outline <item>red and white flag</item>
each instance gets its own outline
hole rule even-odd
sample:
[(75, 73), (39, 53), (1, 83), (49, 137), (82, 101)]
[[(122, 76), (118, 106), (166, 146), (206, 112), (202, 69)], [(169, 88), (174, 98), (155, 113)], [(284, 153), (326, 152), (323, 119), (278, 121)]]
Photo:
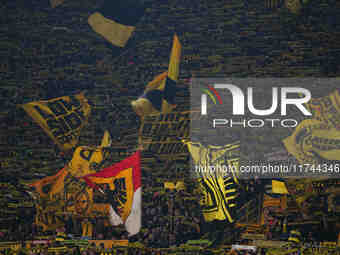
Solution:
[(112, 225), (119, 225), (124, 223), (126, 229), (130, 236), (137, 234), (141, 227), (141, 178), (140, 157), (140, 153), (138, 150), (136, 153), (120, 162), (104, 169), (99, 172), (82, 177), (88, 185), (95, 189), (99, 190), (107, 196), (110, 204), (109, 214), (109, 218)]

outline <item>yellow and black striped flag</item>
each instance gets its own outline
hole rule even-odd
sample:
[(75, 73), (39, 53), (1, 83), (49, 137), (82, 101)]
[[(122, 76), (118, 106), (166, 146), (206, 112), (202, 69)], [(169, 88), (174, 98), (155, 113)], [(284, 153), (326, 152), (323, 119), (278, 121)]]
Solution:
[(136, 100), (131, 102), (131, 104), (134, 110), (139, 116), (143, 117), (151, 114), (164, 113), (164, 114), (169, 113), (176, 107), (175, 100), (176, 93), (177, 89), (176, 85), (178, 80), (181, 55), (181, 49), (182, 47), (178, 38), (177, 35), (174, 35), (172, 48), (170, 58), (169, 64), (168, 71), (161, 74), (157, 76), (147, 85), (143, 95)]
[[(187, 145), (195, 166), (195, 170), (198, 175), (197, 181), (200, 188), (201, 196), (200, 205), (205, 221), (209, 222), (215, 220), (227, 221), (231, 223), (235, 221), (240, 191), (238, 175), (239, 169), (239, 156), (240, 142), (235, 142), (235, 143), (222, 146), (216, 146), (208, 145), (207, 147), (198, 142), (188, 142), (184, 141)], [(223, 166), (228, 167), (229, 171), (219, 171), (218, 168), (222, 168)]]
[(291, 230), (289, 236), (288, 241), (291, 242), (296, 243), (300, 243), (302, 238), (301, 233), (300, 231), (296, 230)]

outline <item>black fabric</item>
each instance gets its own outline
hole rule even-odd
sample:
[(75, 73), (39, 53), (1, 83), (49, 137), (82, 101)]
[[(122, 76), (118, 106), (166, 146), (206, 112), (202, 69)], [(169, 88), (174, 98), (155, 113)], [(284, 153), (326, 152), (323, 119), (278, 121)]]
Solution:
[(163, 96), (163, 91), (155, 89), (156, 90), (151, 90), (146, 92), (142, 97), (150, 101), (154, 108), (158, 110), (159, 111), (161, 111)]
[(166, 82), (164, 90), (164, 99), (170, 104), (175, 104), (176, 93), (177, 89), (176, 85), (176, 81), (172, 80), (171, 78), (167, 77), (166, 80)]
[(123, 25), (135, 26), (136, 24), (144, 14), (145, 10), (145, 6), (142, 2), (134, 0), (106, 0), (98, 11), (105, 17)]

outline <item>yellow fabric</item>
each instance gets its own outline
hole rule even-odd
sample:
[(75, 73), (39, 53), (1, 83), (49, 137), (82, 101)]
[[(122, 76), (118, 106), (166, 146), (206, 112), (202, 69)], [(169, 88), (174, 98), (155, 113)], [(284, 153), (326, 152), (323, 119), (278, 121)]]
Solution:
[[(148, 91), (157, 89), (158, 90), (163, 91), (166, 85), (167, 77), (175, 81), (178, 81), (180, 61), (181, 57), (181, 49), (182, 47), (178, 38), (177, 35), (174, 35), (172, 49), (170, 55), (168, 70), (167, 72), (164, 72), (157, 76), (150, 82), (147, 85), (144, 92), (148, 92)], [(132, 107), (137, 114), (142, 117), (152, 114), (157, 114), (160, 112), (153, 107), (151, 103), (145, 98), (139, 98), (131, 102)], [(170, 113), (176, 106), (176, 105), (169, 104), (166, 100), (162, 100), (161, 111), (164, 114)]]
[(301, 236), (301, 233), (300, 232), (296, 230), (292, 230), (291, 232), (290, 230), (290, 234), (292, 234), (296, 235)]
[(165, 79), (168, 77), (175, 81), (178, 81), (179, 73), (179, 68), (180, 64), (181, 54), (182, 47), (177, 35), (174, 35), (172, 49), (170, 54), (170, 58), (169, 62), (168, 71), (162, 73), (154, 78), (154, 80), (149, 83), (148, 84), (146, 88), (148, 89), (146, 90), (155, 89), (164, 89)]
[(181, 51), (182, 47), (179, 40), (177, 35), (174, 35), (173, 42), (173, 44), (171, 52), (169, 65), (168, 70), (168, 77), (175, 81), (178, 81), (179, 71), (180, 62), (181, 56)]
[(181, 190), (185, 190), (185, 185), (183, 181), (178, 181), (176, 184), (176, 188), (178, 191)]
[(289, 193), (284, 182), (279, 181), (275, 180), (272, 180), (272, 192), (276, 194), (287, 194)]
[[(96, 147), (80, 146), (75, 151), (72, 158), (67, 167), (59, 171), (56, 175), (44, 178), (30, 185), (32, 187), (34, 187), (40, 198), (36, 204), (37, 213), (36, 216), (36, 223), (45, 230), (52, 230), (64, 225), (58, 214), (66, 212), (81, 215), (88, 215), (92, 214), (94, 206), (93, 201), (93, 189), (89, 187), (84, 188), (82, 180), (76, 178), (87, 174), (96, 172), (92, 165), (95, 163), (100, 166), (104, 158), (104, 153), (102, 147)], [(45, 192), (42, 190), (47, 187), (49, 189)]]
[[(115, 176), (110, 178), (94, 177), (89, 177), (89, 180), (96, 184), (103, 190), (102, 186), (105, 184), (108, 186), (111, 191), (115, 191), (118, 193), (116, 194), (121, 194), (122, 199), (118, 199), (118, 204), (119, 202), (118, 208), (120, 212), (119, 214), (121, 217), (123, 221), (125, 221), (129, 215), (131, 211), (133, 200), (134, 189), (133, 188), (133, 178), (132, 174), (133, 174), (132, 168), (127, 168)], [(115, 180), (121, 181), (119, 187), (115, 187)], [(120, 187), (123, 190), (119, 190)], [(98, 211), (99, 207), (97, 207)], [(108, 209), (103, 209), (106, 210)]]
[(308, 119), (301, 122), (296, 128), (293, 134), (289, 137), (283, 140), (283, 142), (289, 152), (296, 157), (301, 164), (312, 164), (316, 165), (322, 161), (327, 160), (339, 160), (338, 156), (340, 151), (340, 95), (338, 89), (326, 96), (321, 98), (311, 99), (308, 104), (304, 104), (312, 114), (312, 119)]
[(175, 183), (171, 182), (164, 182), (164, 188), (166, 189), (170, 189), (171, 190), (176, 189)]
[[(57, 193), (58, 192), (62, 189), (63, 181), (65, 177), (67, 174), (67, 170), (68, 169), (64, 168), (61, 170), (56, 174), (55, 175), (46, 177), (29, 185), (29, 186), (34, 187), (41, 197), (45, 197), (52, 193), (53, 194)], [(43, 192), (43, 188), (45, 185), (52, 184), (53, 182), (54, 186), (52, 186), (51, 191), (48, 193)]]
[(95, 170), (94, 167), (95, 164), (99, 165), (104, 159), (104, 153), (103, 149), (99, 147), (79, 146), (75, 151), (71, 160), (68, 165), (68, 170), (73, 176), (78, 177), (84, 176), (88, 174), (96, 172), (96, 168)]
[[(239, 158), (240, 160), (239, 153), (239, 143), (224, 145), (226, 146), (217, 146), (209, 145), (207, 148), (203, 146), (198, 142), (189, 142), (185, 140), (181, 141), (188, 145), (188, 149), (196, 165), (205, 166), (221, 166), (226, 165), (232, 169), (235, 169), (236, 171), (232, 171), (233, 180), (238, 184), (238, 180)], [(224, 159), (226, 155), (227, 159)]]
[(164, 83), (168, 75), (168, 72), (163, 72), (155, 77), (152, 81), (147, 84), (145, 91), (148, 91), (154, 89), (160, 89), (164, 88)]
[(93, 224), (91, 222), (87, 221), (82, 221), (82, 236), (85, 237), (92, 237), (93, 231)]
[[(37, 225), (42, 227), (44, 231), (53, 230), (64, 225), (64, 224), (59, 218), (54, 215), (54, 211), (58, 209), (56, 208), (63, 206), (58, 202), (58, 198), (63, 195), (64, 181), (67, 174), (66, 168), (65, 168), (61, 170), (55, 175), (53, 176), (46, 177), (30, 185), (30, 186), (35, 188), (36, 192), (39, 194), (40, 198), (36, 204), (36, 211), (35, 222)], [(50, 186), (50, 189), (46, 192), (43, 191), (43, 187)], [(50, 205), (49, 206), (48, 202), (54, 200), (57, 202)], [(47, 205), (44, 204), (47, 202)]]
[(107, 147), (111, 145), (112, 141), (112, 139), (109, 132), (106, 130), (104, 133), (104, 135), (102, 139), (100, 147)]
[(162, 105), (162, 114), (167, 114), (173, 111), (173, 109), (177, 108), (176, 107), (176, 105), (169, 104), (167, 101), (163, 100)]
[(297, 126), (295, 130), (291, 136), (283, 140), (283, 142), (288, 152), (295, 156), (296, 159), (302, 164), (314, 164), (315, 166), (322, 161), (322, 158), (329, 160), (338, 160), (340, 151), (340, 131), (332, 127), (328, 127), (326, 123), (313, 119), (308, 119), (303, 121)]
[(288, 241), (298, 243), (300, 243), (300, 240), (298, 238), (294, 237), (289, 237)]
[(66, 234), (63, 232), (57, 232), (56, 237), (56, 241), (64, 241), (66, 237)]
[(308, 110), (312, 113), (312, 118), (320, 121), (328, 126), (335, 128), (339, 130), (340, 130), (340, 94), (338, 90), (335, 90), (335, 91), (331, 93), (327, 96), (319, 98), (313, 98), (305, 105)]
[[(205, 221), (222, 220), (227, 220), (232, 223), (234, 221), (229, 211), (225, 206), (224, 201), (228, 202), (224, 196), (218, 192), (218, 189), (224, 186), (224, 179), (220, 177), (214, 178), (213, 177), (209, 178), (199, 178), (199, 183), (201, 191), (205, 193), (205, 199), (200, 201), (200, 203), (208, 208), (210, 207), (212, 209), (204, 209), (203, 213)], [(228, 199), (234, 199), (235, 197), (233, 196)]]
[[(95, 215), (109, 215), (110, 211), (110, 204), (98, 203), (94, 203), (92, 209), (92, 213)], [(104, 220), (104, 226), (110, 226), (110, 224), (109, 222)]]
[(188, 142), (184, 141), (187, 145), (193, 159), (195, 165), (206, 166), (218, 166), (227, 165), (230, 167), (234, 167), (231, 174), (213, 173), (201, 173), (203, 178), (198, 178), (199, 189), (202, 194), (202, 197), (200, 203), (205, 221), (220, 220), (227, 220), (230, 222), (235, 221), (230, 213), (230, 208), (236, 206), (234, 200), (237, 198), (238, 194), (236, 189), (230, 189), (230, 184), (238, 184), (237, 174), (239, 165), (239, 143), (231, 144), (224, 146), (212, 146), (204, 147), (201, 143)]
[(138, 98), (138, 99), (131, 102), (132, 107), (134, 110), (138, 115), (143, 117), (144, 116), (152, 114), (156, 114), (159, 113), (152, 105), (149, 100), (148, 100), (144, 98)]
[(91, 26), (93, 30), (102, 36), (112, 44), (118, 47), (124, 47), (131, 36), (135, 29), (135, 27), (134, 26), (130, 26), (124, 25), (118, 23), (113, 20), (108, 19), (98, 12), (93, 13), (88, 19), (88, 22), (90, 26)]
[[(47, 134), (51, 137), (61, 150), (68, 150), (73, 148), (78, 142), (80, 131), (87, 121), (91, 110), (87, 100), (82, 93), (72, 96), (66, 96), (44, 101), (32, 102), (22, 105), (23, 109), (31, 116), (36, 123), (40, 125)], [(74, 102), (74, 105), (70, 107), (68, 106), (70, 102)]]

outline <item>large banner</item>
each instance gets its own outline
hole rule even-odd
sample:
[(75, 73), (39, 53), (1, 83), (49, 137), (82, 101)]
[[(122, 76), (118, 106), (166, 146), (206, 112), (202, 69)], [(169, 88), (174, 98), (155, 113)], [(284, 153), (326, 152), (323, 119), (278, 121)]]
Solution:
[[(35, 199), (36, 207), (36, 214), (35, 221), (38, 226), (42, 227), (43, 231), (53, 230), (64, 225), (64, 217), (63, 213), (67, 211), (72, 204), (73, 209), (75, 205), (74, 200), (75, 194), (79, 194), (79, 199), (76, 200), (81, 200), (80, 196), (88, 197), (88, 193), (86, 194), (81, 190), (82, 188), (79, 182), (75, 179), (68, 173), (67, 168), (62, 168), (56, 175), (47, 177), (40, 180), (30, 185), (35, 189), (36, 195)], [(82, 212), (81, 208), (76, 208), (79, 209), (79, 213), (83, 213)]]
[(157, 155), (162, 156), (176, 157), (187, 156), (188, 154), (187, 146), (180, 141), (183, 139), (188, 139), (190, 134), (190, 124), (191, 120), (190, 117), (194, 118), (200, 118), (200, 112), (194, 113), (195, 112), (185, 111), (183, 112), (174, 112), (167, 114), (163, 114), (151, 115), (144, 118), (141, 124), (139, 131), (139, 143), (141, 147), (145, 150)]
[(327, 96), (319, 98), (314, 98), (309, 101), (306, 105), (307, 109), (311, 112), (314, 119), (318, 120), (327, 124), (339, 130), (340, 130), (340, 94), (338, 90), (335, 90), (335, 91), (331, 93)]
[(168, 114), (153, 115), (144, 118), (141, 124), (139, 132), (139, 143), (143, 150), (162, 156), (172, 155), (173, 156), (187, 155), (187, 149), (185, 145), (180, 141), (181, 137), (186, 138), (189, 136), (190, 124), (190, 112), (176, 112)]
[[(235, 221), (235, 210), (237, 207), (239, 192), (239, 184), (238, 175), (240, 155), (239, 152), (240, 146), (239, 142), (222, 146), (204, 146), (200, 143), (189, 142), (185, 142), (187, 145), (192, 157), (194, 164), (193, 168), (194, 174), (198, 181), (199, 187), (202, 194), (200, 202), (202, 212), (206, 221), (221, 220), (226, 220), (231, 223)], [(218, 171), (219, 167), (226, 170)]]
[[(312, 165), (315, 169), (305, 169), (307, 172), (324, 174), (333, 173), (338, 173), (339, 171), (340, 134), (340, 95), (338, 89), (326, 96), (321, 98), (312, 99), (305, 105), (312, 114), (312, 118), (302, 121), (296, 128), (292, 135), (283, 140), (283, 142), (288, 152), (295, 156), (299, 163)], [(333, 161), (332, 163), (326, 161)]]
[[(308, 119), (301, 122), (296, 128), (293, 134), (283, 141), (289, 153), (293, 154), (300, 164), (311, 164), (316, 169), (310, 168), (304, 168), (304, 171), (311, 174), (316, 173), (322, 174), (335, 173), (339, 173), (339, 168), (340, 138), (340, 130), (330, 126), (325, 122), (314, 119)], [(338, 164), (326, 164), (328, 160), (338, 161)], [(332, 167), (332, 169), (328, 168)]]
[(71, 96), (65, 96), (44, 101), (40, 101), (32, 102), (22, 105), (23, 108), (44, 130), (62, 150), (68, 150), (73, 148), (78, 142), (80, 131), (87, 121), (90, 114), (91, 108), (83, 93)]
[(124, 223), (127, 231), (128, 231), (130, 236), (138, 233), (141, 227), (141, 180), (140, 157), (140, 152), (138, 152), (118, 163), (104, 169), (96, 173), (87, 175), (83, 177), (89, 186), (102, 193), (103, 203), (103, 207), (102, 211), (99, 206), (93, 207), (98, 209), (109, 216), (110, 221), (112, 225), (119, 225)]
[(37, 214), (36, 212), (36, 223), (44, 229), (42, 230), (53, 230), (60, 226), (64, 225), (65, 214), (77, 215), (81, 217), (86, 216), (93, 216), (95, 205), (93, 201), (93, 189), (89, 187), (80, 177), (100, 170), (102, 165), (106, 158), (105, 149), (101, 147), (80, 146), (74, 152), (72, 160), (61, 170), (52, 176), (46, 177), (29, 185), (34, 188), (34, 190)]

